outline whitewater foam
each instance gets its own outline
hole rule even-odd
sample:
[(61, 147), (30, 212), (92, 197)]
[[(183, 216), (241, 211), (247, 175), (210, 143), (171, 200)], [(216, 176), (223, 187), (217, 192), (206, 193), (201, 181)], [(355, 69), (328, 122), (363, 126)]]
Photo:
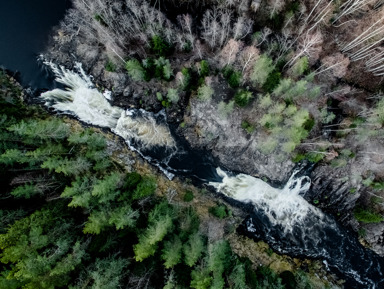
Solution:
[(307, 192), (310, 186), (310, 179), (306, 176), (297, 177), (298, 170), (294, 172), (283, 189), (278, 189), (271, 186), (269, 184), (258, 178), (243, 174), (239, 174), (235, 176), (230, 176), (218, 167), (217, 174), (223, 178), (221, 182), (209, 182), (211, 186), (215, 187), (217, 191), (229, 197), (242, 202), (251, 203), (258, 209), (262, 209), (272, 223), (276, 225), (279, 224), (283, 226), (284, 230), (288, 230), (292, 231), (294, 227), (310, 214), (316, 214), (321, 220), (323, 216), (321, 211), (307, 202), (302, 196)]
[(99, 92), (95, 87), (90, 76), (86, 75), (80, 63), (76, 63), (75, 67), (76, 71), (72, 71), (51, 62), (44, 61), (44, 64), (50, 67), (56, 77), (56, 81), (64, 85), (67, 89), (55, 89), (41, 94), (41, 98), (45, 99), (45, 105), (53, 108), (58, 111), (70, 114), (89, 124), (110, 128), (113, 132), (122, 137), (128, 142), (134, 140), (144, 147), (149, 148), (156, 146), (171, 148), (175, 147), (175, 142), (167, 126), (157, 123), (155, 118), (152, 113), (142, 111), (136, 114), (134, 110), (129, 110), (125, 111), (121, 108), (113, 106), (107, 101), (111, 98), (111, 91), (106, 91), (103, 93)]

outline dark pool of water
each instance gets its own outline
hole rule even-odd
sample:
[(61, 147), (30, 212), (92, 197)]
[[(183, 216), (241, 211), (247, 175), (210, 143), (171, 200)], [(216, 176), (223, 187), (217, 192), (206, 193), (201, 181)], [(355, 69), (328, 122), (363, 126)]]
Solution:
[(47, 43), (49, 35), (53, 26), (57, 25), (63, 17), (66, 9), (70, 7), (71, 4), (69, 0), (0, 0), (0, 65), (9, 70), (14, 74), (16, 78), (23, 86), (37, 89), (52, 88), (54, 85), (53, 78), (49, 76), (45, 69), (39, 65), (35, 58), (43, 51)]

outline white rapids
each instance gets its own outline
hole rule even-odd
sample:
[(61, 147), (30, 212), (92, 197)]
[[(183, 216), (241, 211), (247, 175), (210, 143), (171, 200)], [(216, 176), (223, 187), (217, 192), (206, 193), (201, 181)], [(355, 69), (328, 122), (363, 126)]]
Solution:
[(175, 148), (175, 142), (167, 126), (161, 124), (157, 124), (153, 114), (142, 111), (136, 116), (133, 115), (133, 110), (126, 111), (121, 108), (110, 105), (107, 99), (111, 99), (111, 92), (107, 91), (103, 94), (95, 88), (91, 78), (85, 74), (80, 63), (77, 63), (75, 67), (77, 72), (71, 71), (63, 67), (60, 67), (50, 62), (44, 62), (54, 73), (56, 77), (56, 81), (64, 85), (67, 89), (54, 89), (41, 94), (41, 98), (45, 100), (45, 105), (53, 108), (58, 111), (71, 114), (77, 117), (82, 121), (93, 125), (110, 128), (113, 132), (122, 137), (129, 143), (132, 140), (138, 141), (143, 147), (148, 148), (155, 146), (162, 146), (168, 148)]
[(278, 189), (271, 186), (269, 184), (258, 178), (243, 174), (239, 174), (235, 176), (230, 176), (218, 167), (217, 174), (223, 178), (221, 182), (209, 182), (211, 186), (215, 187), (217, 191), (231, 198), (246, 203), (251, 203), (257, 208), (262, 209), (273, 225), (281, 224), (285, 230), (292, 230), (294, 226), (306, 219), (309, 214), (316, 214), (321, 220), (324, 214), (317, 208), (308, 203), (302, 196), (309, 190), (311, 182), (309, 177), (305, 176), (297, 177), (298, 171), (294, 172), (286, 184), (283, 189)]

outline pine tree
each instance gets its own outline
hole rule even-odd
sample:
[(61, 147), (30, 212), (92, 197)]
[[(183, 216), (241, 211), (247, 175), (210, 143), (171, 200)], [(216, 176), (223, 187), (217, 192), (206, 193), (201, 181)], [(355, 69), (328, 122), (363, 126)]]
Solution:
[(206, 85), (203, 85), (199, 87), (197, 93), (198, 99), (202, 101), (207, 101), (211, 100), (212, 96), (214, 92), (214, 91), (210, 86)]
[(198, 267), (200, 268), (197, 268), (191, 272), (191, 280), (192, 278), (190, 285), (191, 288), (200, 289), (206, 289), (210, 288), (212, 282), (212, 278), (208, 269), (202, 266)]
[(132, 198), (134, 200), (141, 199), (149, 196), (154, 194), (156, 190), (157, 187), (155, 179), (147, 176), (148, 177), (143, 177), (140, 182), (137, 186), (133, 193)]
[(180, 99), (177, 89), (169, 88), (167, 94), (167, 100), (171, 103), (176, 104), (179, 100)]
[(75, 181), (69, 186), (66, 187), (61, 195), (61, 197), (66, 198), (72, 198), (71, 202), (67, 206), (74, 207), (80, 207), (87, 208), (90, 206), (92, 197), (91, 191), (93, 187), (95, 180), (92, 176), (91, 178), (85, 177), (77, 177)]
[(145, 71), (138, 60), (134, 59), (132, 60), (128, 60), (125, 65), (125, 67), (130, 77), (135, 81), (140, 81), (144, 80), (145, 76)]
[(233, 267), (232, 271), (229, 276), (229, 278), (230, 288), (235, 289), (243, 289), (247, 288), (246, 281), (245, 265), (242, 263), (238, 261), (237, 261), (235, 266)]
[(112, 173), (101, 180), (97, 180), (92, 190), (92, 196), (96, 197), (98, 201), (100, 204), (104, 204), (109, 202), (113, 200), (119, 195), (120, 195), (120, 191), (118, 189), (121, 187), (122, 183), (122, 179), (123, 175), (120, 173), (116, 172), (112, 172)]
[(122, 205), (124, 204), (119, 204), (119, 207), (116, 208), (111, 211), (110, 210), (109, 217), (109, 221), (108, 221), (110, 225), (114, 225), (118, 231), (119, 230), (122, 229), (126, 227), (134, 227), (139, 216), (139, 212), (132, 209), (130, 205), (128, 204)]
[(168, 213), (162, 214), (158, 214), (158, 212), (154, 212), (152, 216), (149, 220), (150, 224), (149, 225), (144, 232), (139, 235), (139, 243), (134, 246), (135, 257), (136, 261), (142, 261), (155, 253), (158, 242), (162, 241), (168, 232), (172, 230), (173, 222), (172, 218)]
[[(113, 256), (103, 259), (97, 259), (93, 266), (90, 267), (87, 271), (89, 272), (88, 275), (92, 281), (92, 289), (113, 289), (120, 288), (121, 284), (125, 274), (127, 274), (123, 272), (129, 263), (127, 259), (119, 258), (115, 256)], [(80, 287), (85, 288), (86, 284)]]
[(266, 81), (269, 75), (275, 68), (273, 64), (273, 60), (269, 58), (264, 54), (263, 54), (256, 60), (254, 65), (253, 67), (253, 71), (250, 77), (251, 81), (256, 85), (260, 87), (262, 87)]
[(167, 241), (164, 243), (164, 247), (162, 251), (162, 258), (165, 262), (164, 263), (165, 268), (170, 269), (168, 268), (173, 268), (173, 267), (181, 262), (182, 244), (182, 243), (179, 237), (176, 236), (175, 235), (171, 241)]
[(60, 140), (64, 139), (69, 135), (70, 131), (69, 126), (58, 119), (53, 118), (48, 120), (29, 120), (25, 121), (23, 120), (17, 124), (10, 126), (8, 130), (20, 136), (25, 137), (24, 141), (30, 140), (28, 142), (32, 141), (33, 139), (44, 140), (50, 139), (55, 140)]
[(17, 198), (22, 198), (29, 199), (37, 195), (41, 195), (43, 192), (37, 185), (33, 184), (27, 184), (25, 185), (19, 186), (12, 191), (11, 194), (12, 195)]
[(204, 242), (202, 236), (197, 232), (189, 236), (188, 242), (183, 245), (184, 261), (188, 266), (192, 267), (195, 265), (202, 255), (204, 248)]
[(109, 215), (107, 211), (108, 210), (93, 210), (89, 216), (87, 221), (84, 227), (83, 232), (86, 233), (94, 234), (98, 235), (105, 227), (109, 226)]

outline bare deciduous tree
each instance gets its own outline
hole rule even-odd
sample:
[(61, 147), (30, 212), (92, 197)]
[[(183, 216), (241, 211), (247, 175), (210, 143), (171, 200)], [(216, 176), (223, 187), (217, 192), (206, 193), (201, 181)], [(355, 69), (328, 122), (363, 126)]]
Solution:
[(237, 55), (242, 48), (243, 47), (243, 43), (239, 41), (233, 40), (235, 39), (230, 39), (221, 51), (219, 55), (219, 60), (221, 68), (222, 67), (228, 66), (226, 65), (231, 65), (236, 61)]
[(317, 74), (322, 73), (326, 71), (331, 70), (333, 75), (336, 77), (341, 78), (346, 74), (348, 65), (349, 65), (350, 61), (348, 57), (346, 57), (340, 53), (336, 53), (334, 54), (326, 57), (322, 59), (323, 66), (320, 70), (315, 73)]
[(287, 62), (286, 66), (289, 66), (293, 64), (298, 59), (303, 56), (308, 56), (308, 58), (313, 60), (318, 59), (318, 56), (321, 50), (321, 45), (323, 41), (322, 35), (320, 31), (319, 32), (318, 30), (311, 33), (307, 32), (303, 35), (299, 41), (299, 44), (296, 52), (294, 57), (292, 58)]
[(251, 69), (254, 65), (255, 61), (258, 59), (259, 55), (259, 51), (256, 47), (252, 46), (246, 46), (241, 52), (239, 58), (239, 64), (241, 65), (242, 69), (242, 73), (245, 79), (246, 77), (247, 79), (247, 75), (249, 75)]

